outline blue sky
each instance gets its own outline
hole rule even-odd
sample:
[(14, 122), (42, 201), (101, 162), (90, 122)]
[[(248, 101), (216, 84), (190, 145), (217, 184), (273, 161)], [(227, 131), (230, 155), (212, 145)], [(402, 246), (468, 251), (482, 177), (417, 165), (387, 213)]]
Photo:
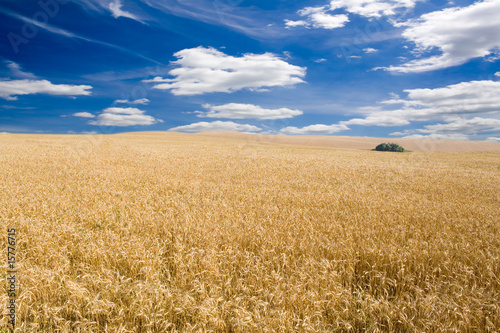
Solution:
[(242, 0), (43, 0), (37, 1), (3, 0), (0, 5), (0, 132), (23, 133), (113, 133), (137, 131), (168, 131), (195, 132), (209, 130), (227, 130), (258, 133), (394, 137), (500, 141), (500, 1), (388, 0), (316, 0), (312, 1)]

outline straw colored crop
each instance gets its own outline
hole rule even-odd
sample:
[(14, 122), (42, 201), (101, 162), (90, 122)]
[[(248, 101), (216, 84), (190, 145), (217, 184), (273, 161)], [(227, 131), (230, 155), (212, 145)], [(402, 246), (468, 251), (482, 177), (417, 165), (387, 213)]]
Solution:
[[(1, 248), (7, 249), (7, 227), (17, 228), (18, 308), (17, 332), (494, 332), (500, 329), (500, 152), (442, 153), (433, 152), (385, 153), (373, 151), (306, 147), (177, 134), (141, 133), (103, 136), (0, 135), (0, 202)], [(1, 279), (0, 305), (5, 309), (7, 302), (6, 281)], [(2, 273), (6, 271), (6, 251), (2, 251)], [(7, 317), (0, 319), (0, 328), (7, 328)]]

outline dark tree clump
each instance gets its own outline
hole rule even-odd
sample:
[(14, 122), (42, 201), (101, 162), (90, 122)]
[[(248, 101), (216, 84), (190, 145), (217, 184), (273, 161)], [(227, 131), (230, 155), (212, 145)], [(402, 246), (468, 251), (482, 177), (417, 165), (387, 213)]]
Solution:
[(405, 150), (403, 147), (398, 144), (394, 143), (381, 143), (383, 144), (379, 144), (375, 149), (375, 150), (380, 151), (385, 151), (400, 152), (404, 152)]

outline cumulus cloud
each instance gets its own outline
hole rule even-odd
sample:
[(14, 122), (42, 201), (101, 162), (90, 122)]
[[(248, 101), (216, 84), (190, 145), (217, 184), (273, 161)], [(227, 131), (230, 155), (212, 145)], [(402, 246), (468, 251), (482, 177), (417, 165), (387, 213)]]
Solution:
[(146, 98), (141, 98), (143, 99), (132, 100), (134, 101), (124, 100), (115, 100), (114, 103), (117, 104), (136, 104), (145, 105), (149, 104), (150, 100)]
[(324, 135), (331, 134), (350, 129), (344, 124), (335, 124), (329, 125), (319, 124), (315, 124), (300, 128), (294, 127), (286, 127), (280, 130), (281, 134), (298, 135)]
[(500, 119), (490, 118), (475, 117), (471, 119), (458, 118), (446, 123), (442, 123), (430, 125), (426, 125), (423, 129), (419, 129), (407, 130), (403, 132), (399, 132), (391, 133), (391, 135), (403, 136), (406, 138), (421, 138), (438, 139), (461, 140), (468, 140), (470, 135), (492, 132), (496, 132), (500, 131)]
[(76, 113), (73, 113), (72, 116), (86, 118), (95, 118), (95, 115), (92, 114), (88, 112), (80, 112)]
[(474, 58), (484, 57), (498, 52), (500, 47), (500, 21), (497, 16), (500, 11), (500, 2), (496, 0), (484, 0), (463, 8), (455, 7), (422, 15), (419, 19), (410, 21), (401, 25), (408, 27), (401, 36), (416, 44), (416, 52), (422, 54), (428, 51), (440, 50), (441, 54), (413, 60), (398, 66), (391, 66), (383, 69), (402, 73), (430, 71), (460, 65)]
[(261, 131), (261, 128), (254, 126), (246, 124), (241, 124), (235, 123), (231, 121), (216, 121), (212, 122), (200, 122), (187, 125), (183, 126), (179, 126), (174, 128), (169, 129), (169, 131), (184, 132), (193, 133), (197, 132), (210, 131), (227, 131), (250, 132), (256, 132)]
[(379, 50), (372, 48), (364, 48), (363, 51), (368, 54), (371, 53), (375, 53), (379, 51)]
[(500, 143), (500, 137), (489, 137), (485, 140), (488, 141), (492, 142), (496, 142)]
[(285, 26), (288, 28), (292, 28), (302, 26), (306, 26), (307, 28), (310, 24), (307, 21), (301, 20), (294, 21), (286, 19), (285, 22)]
[(157, 89), (170, 90), (173, 95), (197, 95), (215, 92), (232, 92), (244, 89), (260, 89), (264, 87), (289, 86), (304, 82), (301, 78), (306, 75), (306, 68), (292, 65), (284, 61), (272, 53), (259, 54), (246, 54), (240, 57), (229, 56), (213, 48), (198, 47), (190, 49), (185, 49), (174, 54), (179, 59), (172, 63), (178, 67), (168, 72), (174, 79), (166, 79), (159, 77), (143, 81), (158, 83), (153, 88)]
[(450, 134), (440, 134), (434, 133), (432, 134), (425, 135), (419, 134), (414, 134), (403, 136), (403, 138), (410, 139), (421, 139), (440, 140), (457, 140), (464, 141), (469, 140), (469, 136), (462, 134), (458, 133)]
[[(405, 99), (396, 94), (392, 94), (392, 99), (381, 102), (382, 106), (360, 108), (357, 112), (367, 115), (363, 118), (354, 118), (346, 121), (342, 121), (333, 126), (343, 126), (347, 129), (347, 125), (376, 126), (401, 126), (408, 125), (415, 121), (444, 121), (445, 123), (427, 125), (420, 129), (412, 129), (390, 134), (412, 138), (445, 139), (466, 140), (471, 135), (492, 132), (500, 132), (500, 119), (484, 117), (487, 115), (492, 115), (496, 116), (500, 114), (500, 82), (486, 80), (466, 82), (433, 89), (413, 89), (403, 90), (408, 95)], [(299, 130), (307, 132), (317, 129), (307, 127)], [(297, 128), (291, 128), (284, 131), (299, 132)], [(313, 125), (320, 131), (325, 125)], [(388, 111), (389, 106), (394, 109)]]
[(291, 28), (299, 26), (328, 29), (334, 29), (342, 27), (346, 24), (349, 20), (348, 16), (344, 14), (332, 15), (327, 13), (328, 9), (326, 5), (321, 7), (307, 7), (303, 9), (298, 11), (298, 14), (303, 17), (306, 17), (306, 20), (293, 21), (289, 20), (285, 20), (285, 24), (287, 28)]
[(448, 123), (444, 124), (439, 124), (429, 125), (425, 126), (425, 130), (420, 130), (421, 133), (440, 133), (444, 134), (453, 133), (462, 133), (473, 134), (477, 133), (484, 132), (500, 131), (500, 119), (475, 117), (471, 119), (460, 118)]
[(382, 16), (390, 16), (395, 14), (399, 11), (413, 8), (418, 0), (332, 0), (330, 3), (330, 10), (334, 10), (342, 8), (351, 13), (370, 18), (378, 18)]
[(39, 80), (24, 79), (20, 80), (0, 80), (0, 97), (9, 100), (17, 100), (17, 95), (38, 94), (61, 95), (73, 96), (80, 95), (89, 95), (92, 93), (88, 90), (92, 89), (92, 86), (86, 85), (78, 85), (54, 84), (47, 80)]
[(289, 20), (285, 20), (285, 27), (290, 28), (301, 26), (309, 28), (313, 28), (334, 29), (344, 27), (349, 21), (349, 16), (345, 14), (333, 14), (334, 11), (342, 9), (351, 14), (355, 14), (369, 18), (378, 18), (382, 16), (390, 16), (395, 14), (399, 11), (413, 8), (418, 0), (332, 0), (328, 5), (317, 7), (306, 7), (296, 13), (305, 19), (295, 21)]
[(353, 124), (371, 126), (396, 126), (408, 124), (412, 121), (426, 121), (447, 119), (451, 117), (461, 116), (463, 117), (475, 115), (496, 113), (500, 111), (500, 82), (485, 80), (483, 81), (470, 81), (438, 88), (430, 89), (408, 89), (403, 91), (407, 93), (407, 98), (401, 98), (397, 95), (393, 95), (393, 99), (380, 102), (388, 106), (399, 106), (399, 108), (388, 110), (379, 107), (375, 108), (360, 109), (360, 113), (364, 113), (367, 115), (364, 119), (356, 118), (342, 123), (349, 125)]
[(455, 115), (460, 114), (464, 115), (469, 114), (500, 112), (500, 82), (485, 80), (482, 81), (476, 81), (464, 82), (440, 88), (430, 89), (415, 89), (405, 90), (408, 94), (408, 99), (404, 100), (394, 100), (384, 101), (388, 104), (397, 103), (402, 103), (405, 108), (391, 112), (398, 112), (407, 119), (426, 120), (441, 116)]
[(145, 111), (135, 108), (127, 108), (111, 107), (103, 110), (103, 112), (97, 116), (97, 120), (88, 122), (92, 125), (103, 126), (116, 126), (123, 127), (127, 126), (144, 125), (152, 125), (159, 122), (164, 122), (161, 120), (145, 114)]
[(295, 116), (302, 115), (302, 110), (294, 110), (286, 108), (272, 109), (265, 109), (259, 106), (250, 104), (228, 103), (230, 104), (218, 105), (214, 105), (206, 104), (202, 106), (210, 111), (201, 113), (197, 117), (219, 118), (236, 119), (259, 119), (263, 120), (280, 119), (291, 118)]
[(342, 123), (340, 124), (351, 125), (374, 126), (381, 126), (385, 127), (392, 126), (399, 126), (411, 124), (408, 120), (385, 115), (372, 115), (374, 116), (369, 116), (365, 118), (354, 118), (347, 121), (340, 122)]

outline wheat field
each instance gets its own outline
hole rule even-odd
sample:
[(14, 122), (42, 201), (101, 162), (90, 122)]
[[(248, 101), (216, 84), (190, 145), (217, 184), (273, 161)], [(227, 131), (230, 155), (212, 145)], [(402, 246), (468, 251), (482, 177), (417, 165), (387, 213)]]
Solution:
[[(2, 250), (7, 248), (7, 228), (17, 228), (18, 307), (16, 332), (493, 332), (500, 331), (500, 152), (426, 152), (394, 153), (288, 145), (174, 133), (137, 133), (106, 136), (0, 135), (0, 217)], [(8, 301), (7, 285), (4, 277), (0, 297), (3, 314)], [(2, 252), (2, 273), (6, 271), (6, 251)], [(0, 328), (8, 328), (6, 315), (1, 316)]]

